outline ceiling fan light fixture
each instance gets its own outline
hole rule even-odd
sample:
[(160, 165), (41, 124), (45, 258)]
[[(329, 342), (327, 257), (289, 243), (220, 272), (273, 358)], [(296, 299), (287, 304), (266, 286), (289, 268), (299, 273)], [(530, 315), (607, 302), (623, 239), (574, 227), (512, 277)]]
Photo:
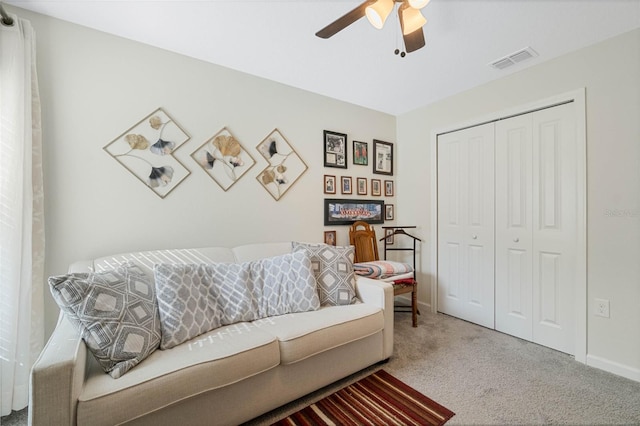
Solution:
[(367, 6), (365, 10), (366, 16), (369, 21), (371, 25), (378, 29), (382, 29), (387, 18), (393, 9), (394, 5), (394, 0), (377, 0), (374, 4)]
[(413, 8), (420, 9), (424, 7), (428, 4), (430, 0), (408, 0), (409, 5)]
[(401, 15), (401, 19), (402, 29), (403, 35), (407, 35), (412, 33), (420, 29), (427, 21), (425, 17), (421, 13), (419, 9), (409, 7), (407, 8), (402, 8), (400, 11)]

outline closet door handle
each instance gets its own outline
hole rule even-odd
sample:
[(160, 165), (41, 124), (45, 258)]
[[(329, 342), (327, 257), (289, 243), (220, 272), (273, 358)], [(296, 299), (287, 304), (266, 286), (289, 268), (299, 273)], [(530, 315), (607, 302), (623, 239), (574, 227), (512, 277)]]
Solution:
[(472, 235), (472, 239), (474, 239), (474, 240), (478, 238), (477, 235)]
[(519, 237), (518, 239), (517, 237), (512, 240), (517, 243), (518, 241), (519, 243)]

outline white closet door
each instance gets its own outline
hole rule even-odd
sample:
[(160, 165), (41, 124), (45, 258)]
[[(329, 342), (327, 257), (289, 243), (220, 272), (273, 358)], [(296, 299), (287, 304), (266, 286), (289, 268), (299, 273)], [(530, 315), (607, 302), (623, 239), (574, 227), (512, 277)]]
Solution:
[(494, 328), (494, 125), (491, 123), (443, 135), (438, 138), (438, 310), (446, 313), (490, 328)]
[(535, 141), (533, 153), (533, 341), (540, 344), (568, 353), (573, 354), (575, 346), (575, 319), (574, 298), (577, 243), (577, 145), (575, 127), (574, 106), (568, 104), (536, 112), (533, 116), (533, 140)]
[(532, 113), (496, 122), (496, 242), (495, 274), (496, 322), (496, 330), (531, 341), (533, 337), (532, 271), (533, 221), (532, 189), (533, 185), (532, 162), (532, 131), (533, 120)]

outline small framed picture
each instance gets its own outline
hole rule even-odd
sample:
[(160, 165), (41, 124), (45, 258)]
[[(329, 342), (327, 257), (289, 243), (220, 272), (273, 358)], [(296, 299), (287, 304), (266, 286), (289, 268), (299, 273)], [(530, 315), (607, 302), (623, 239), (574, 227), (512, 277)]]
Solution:
[(391, 143), (373, 139), (373, 173), (393, 176), (393, 144)]
[(386, 244), (389, 245), (393, 245), (394, 243), (394, 230), (389, 228), (384, 230), (386, 238)]
[(352, 194), (352, 178), (347, 176), (342, 176), (341, 179), (341, 193), (344, 194)]
[(381, 180), (379, 179), (371, 179), (371, 192), (372, 196), (381, 196)]
[(345, 134), (324, 130), (324, 167), (347, 168), (347, 135)]
[(390, 180), (385, 180), (384, 183), (385, 188), (384, 190), (385, 196), (390, 197), (394, 196), (394, 181)]
[(368, 165), (368, 143), (364, 142), (357, 141), (353, 140), (353, 165)]
[(360, 195), (367, 195), (367, 178), (363, 178), (359, 177), (357, 179), (357, 194)]
[(336, 192), (336, 177), (332, 175), (324, 175), (324, 193), (327, 194), (335, 194)]
[(394, 205), (392, 204), (385, 204), (385, 220), (394, 220)]
[(324, 234), (324, 243), (328, 245), (336, 246), (336, 232), (335, 230), (333, 231), (325, 231)]

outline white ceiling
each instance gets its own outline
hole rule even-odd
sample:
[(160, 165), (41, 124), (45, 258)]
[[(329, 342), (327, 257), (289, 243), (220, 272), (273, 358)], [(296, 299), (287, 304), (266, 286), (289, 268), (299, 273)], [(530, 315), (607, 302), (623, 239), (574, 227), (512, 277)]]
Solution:
[[(357, 6), (362, 1), (340, 0), (128, 0), (5, 0), (9, 4), (248, 73), (393, 115), (398, 115), (468, 89), (591, 44), (640, 27), (640, 0), (432, 0), (423, 11), (428, 21), (424, 31), (427, 46), (402, 58), (393, 54), (395, 47), (402, 47), (396, 14), (390, 16), (383, 30), (376, 30), (364, 18), (329, 39), (316, 38), (315, 32)], [(540, 56), (500, 71), (487, 65), (528, 45)]]

